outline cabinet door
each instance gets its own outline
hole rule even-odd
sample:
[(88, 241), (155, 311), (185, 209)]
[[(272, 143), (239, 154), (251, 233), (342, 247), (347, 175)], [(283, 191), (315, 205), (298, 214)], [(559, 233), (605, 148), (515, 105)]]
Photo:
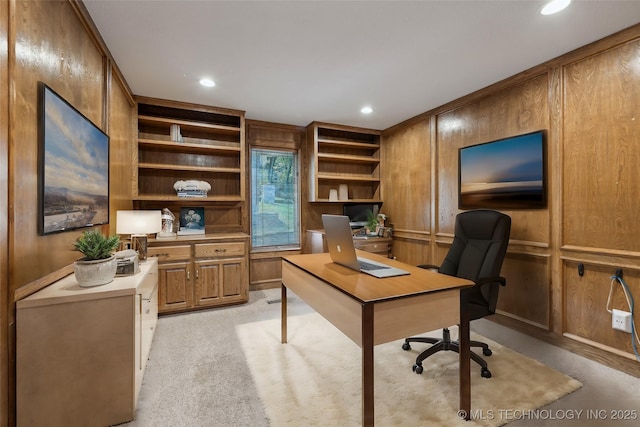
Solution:
[(227, 259), (223, 261), (221, 265), (222, 273), (222, 297), (225, 299), (235, 299), (244, 297), (246, 294), (244, 283), (244, 258), (238, 258), (234, 259)]
[(226, 258), (217, 260), (200, 260), (195, 262), (196, 275), (195, 294), (195, 304), (199, 306), (215, 305), (246, 300), (247, 296), (247, 281), (245, 271), (245, 258)]
[(187, 309), (193, 305), (193, 287), (191, 283), (191, 262), (179, 262), (175, 263), (159, 264), (159, 296), (158, 311), (164, 312)]
[(199, 306), (210, 305), (214, 305), (220, 302), (220, 290), (221, 268), (220, 261), (212, 260), (200, 260), (195, 262), (196, 279), (194, 292), (195, 294), (195, 304)]

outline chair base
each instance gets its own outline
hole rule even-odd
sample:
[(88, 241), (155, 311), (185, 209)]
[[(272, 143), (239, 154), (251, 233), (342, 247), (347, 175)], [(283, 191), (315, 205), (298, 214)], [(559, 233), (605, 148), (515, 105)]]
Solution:
[[(460, 346), (458, 341), (452, 341), (449, 329), (445, 328), (443, 331), (443, 335), (442, 339), (426, 337), (416, 337), (406, 338), (402, 346), (403, 350), (407, 351), (411, 349), (410, 342), (428, 343), (433, 345), (424, 351), (416, 358), (416, 362), (413, 366), (413, 371), (420, 375), (423, 372), (422, 361), (428, 357), (440, 351), (449, 351), (460, 352)], [(486, 361), (474, 352), (470, 352), (471, 359), (481, 366), (481, 376), (489, 379), (492, 375), (488, 369)], [(470, 347), (481, 347), (484, 356), (491, 356), (492, 352), (489, 348), (487, 344), (477, 341), (470, 341)]]

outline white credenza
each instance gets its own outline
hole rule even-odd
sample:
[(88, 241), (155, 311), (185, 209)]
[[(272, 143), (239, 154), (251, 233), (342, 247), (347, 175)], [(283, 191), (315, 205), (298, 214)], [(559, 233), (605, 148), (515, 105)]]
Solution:
[(17, 302), (16, 325), (16, 397), (18, 426), (106, 426), (131, 421), (134, 417), (137, 400), (157, 321), (158, 264), (156, 259), (152, 258), (140, 264), (140, 272), (135, 275), (115, 278), (110, 284), (89, 288), (80, 288), (72, 274)]

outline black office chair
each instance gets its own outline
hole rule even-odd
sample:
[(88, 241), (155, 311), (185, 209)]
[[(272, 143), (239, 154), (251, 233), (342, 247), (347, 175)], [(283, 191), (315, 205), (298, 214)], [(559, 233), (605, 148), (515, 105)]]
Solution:
[[(454, 240), (448, 253), (441, 266), (423, 265), (418, 266), (423, 268), (434, 269), (441, 273), (471, 280), (476, 283), (473, 287), (461, 290), (467, 295), (470, 320), (478, 319), (495, 313), (500, 285), (505, 286), (507, 281), (499, 275), (510, 237), (511, 218), (499, 212), (488, 210), (474, 210), (458, 214), (456, 218)], [(403, 350), (411, 350), (410, 341), (434, 344), (419, 355), (413, 367), (413, 371), (420, 375), (423, 371), (422, 361), (436, 352), (443, 350), (451, 350), (459, 353), (459, 342), (451, 340), (449, 328), (444, 328), (442, 338), (418, 337), (407, 338), (402, 346)], [(491, 374), (485, 361), (475, 353), (471, 351), (471, 358), (481, 366), (481, 377), (490, 378)], [(471, 347), (482, 347), (484, 357), (493, 354), (486, 343), (471, 340)]]

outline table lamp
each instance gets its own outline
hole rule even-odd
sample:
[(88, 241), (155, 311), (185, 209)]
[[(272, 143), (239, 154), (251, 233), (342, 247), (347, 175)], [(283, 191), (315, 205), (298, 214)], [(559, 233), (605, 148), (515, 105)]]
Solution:
[(116, 212), (116, 233), (122, 235), (131, 235), (131, 249), (136, 250), (140, 261), (146, 260), (147, 254), (147, 234), (161, 232), (162, 224), (160, 210), (120, 210)]

